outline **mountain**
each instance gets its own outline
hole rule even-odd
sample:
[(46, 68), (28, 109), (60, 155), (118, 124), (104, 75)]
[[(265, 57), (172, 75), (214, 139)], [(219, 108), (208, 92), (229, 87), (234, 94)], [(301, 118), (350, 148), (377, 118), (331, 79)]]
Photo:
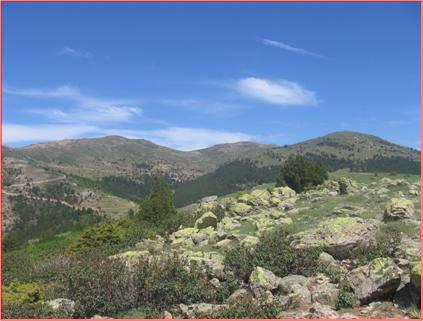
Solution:
[[(420, 153), (416, 150), (391, 143), (375, 136), (354, 132), (335, 132), (330, 134), (288, 146), (282, 146), (244, 142), (218, 145), (195, 151), (180, 151), (158, 145), (143, 139), (129, 139), (117, 136), (59, 141), (32, 145), (20, 148), (3, 147), (2, 171), (4, 200), (3, 205), (3, 231), (8, 232), (17, 226), (21, 226), (21, 235), (38, 237), (37, 233), (27, 232), (27, 226), (43, 217), (47, 225), (54, 221), (55, 213), (61, 213), (62, 219), (57, 230), (62, 232), (97, 220), (99, 216), (117, 218), (136, 206), (148, 193), (153, 176), (159, 175), (166, 179), (173, 190), (176, 205), (181, 207), (210, 195), (225, 195), (260, 184), (273, 182), (285, 159), (290, 155), (299, 154), (311, 159), (322, 159), (331, 170), (346, 168), (356, 171), (379, 172), (420, 173)], [(48, 213), (48, 219), (42, 216)]]

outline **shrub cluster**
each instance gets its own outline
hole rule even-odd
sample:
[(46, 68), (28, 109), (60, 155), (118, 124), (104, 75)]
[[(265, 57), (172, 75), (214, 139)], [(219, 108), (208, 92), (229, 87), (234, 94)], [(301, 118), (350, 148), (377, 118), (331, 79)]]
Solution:
[(276, 180), (276, 186), (288, 186), (293, 189), (298, 193), (299, 193), (312, 188), (323, 183), (328, 177), (327, 167), (324, 165), (322, 161), (310, 161), (302, 156), (297, 155), (295, 156), (291, 155), (284, 163), (282, 168)]
[(262, 237), (254, 250), (240, 246), (231, 249), (226, 253), (225, 260), (225, 266), (234, 273), (237, 278), (242, 281), (247, 281), (255, 266), (259, 266), (270, 270), (281, 278), (290, 274), (299, 274), (307, 276), (313, 275), (319, 267), (318, 260), (321, 250), (320, 248), (306, 249), (296, 249), (290, 246), (289, 233), (281, 227)]
[(69, 268), (63, 275), (60, 284), (63, 296), (76, 302), (74, 317), (83, 318), (91, 317), (96, 314), (111, 316), (115, 316), (134, 308), (144, 308), (158, 310), (168, 309), (172, 305), (180, 303), (189, 304), (196, 302), (208, 302), (219, 303), (226, 299), (237, 287), (237, 280), (230, 279), (221, 283), (221, 287), (216, 288), (209, 282), (209, 278), (204, 274), (201, 266), (193, 265), (186, 262), (175, 256), (164, 257), (156, 260), (142, 260), (129, 271), (124, 262), (119, 259), (114, 259), (90, 256), (75, 258)]

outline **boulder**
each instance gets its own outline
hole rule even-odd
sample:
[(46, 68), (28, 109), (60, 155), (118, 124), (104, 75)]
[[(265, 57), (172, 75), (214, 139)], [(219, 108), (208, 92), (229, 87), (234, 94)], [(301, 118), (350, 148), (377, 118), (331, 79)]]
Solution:
[(247, 303), (252, 301), (253, 300), (253, 296), (251, 292), (245, 289), (238, 289), (233, 293), (226, 299), (226, 303), (230, 304), (231, 305), (238, 305)]
[(389, 221), (396, 220), (404, 219), (413, 218), (414, 210), (414, 205), (412, 201), (404, 198), (392, 198), (388, 203), (385, 210), (385, 219)]
[(366, 304), (379, 299), (384, 299), (389, 297), (394, 294), (401, 282), (401, 271), (395, 264), (391, 258), (376, 258), (366, 266), (359, 267), (351, 271), (347, 276), (347, 281), (355, 293), (362, 304)]
[(217, 226), (218, 220), (216, 216), (211, 212), (205, 212), (200, 218), (196, 220), (194, 227), (198, 229), (203, 229), (209, 227), (213, 227), (215, 228)]
[(330, 283), (326, 283), (318, 284), (311, 289), (312, 296), (312, 300), (315, 304), (317, 301), (317, 303), (328, 306), (335, 307), (337, 303), (339, 294), (339, 290), (335, 284)]
[(251, 206), (244, 203), (237, 202), (232, 204), (231, 205), (229, 209), (229, 210), (237, 215), (238, 215), (242, 216), (247, 214), (251, 209), (252, 208)]
[(70, 317), (72, 317), (74, 312), (75, 312), (75, 302), (69, 299), (63, 298), (60, 298), (52, 300), (46, 302), (47, 305), (51, 307), (52, 310), (56, 312), (60, 312), (60, 315)]
[(375, 237), (380, 222), (373, 220), (366, 220), (354, 217), (337, 217), (320, 222), (316, 227), (293, 235), (291, 245), (296, 248), (300, 249), (307, 248), (315, 248), (320, 247), (329, 254), (338, 259), (342, 259), (347, 258), (359, 250), (373, 246), (377, 243)]
[(283, 187), (277, 187), (273, 189), (271, 193), (272, 195), (272, 196), (280, 198), (283, 197), (294, 197), (296, 196), (296, 192), (292, 189), (289, 187), (285, 186)]
[(175, 238), (187, 238), (192, 237), (190, 236), (196, 232), (196, 229), (191, 227), (187, 228), (185, 228), (177, 231), (173, 234)]
[(243, 203), (244, 202), (250, 205), (257, 206), (267, 206), (270, 204), (269, 202), (271, 195), (267, 190), (258, 189), (254, 190), (249, 194), (244, 194), (240, 199), (239, 197), (240, 202), (242, 197), (244, 197)]
[(318, 302), (314, 302), (309, 311), (311, 313), (312, 317), (312, 318), (319, 319), (335, 319), (339, 318), (339, 316), (337, 312), (331, 307), (327, 305), (322, 304)]
[(190, 318), (194, 318), (198, 316), (200, 317), (204, 316), (211, 317), (214, 315), (212, 314), (220, 313), (226, 310), (229, 306), (225, 304), (217, 304), (203, 303), (199, 303), (197, 304), (193, 304), (189, 305), (181, 304), (179, 306), (180, 311), (184, 317)]
[(147, 251), (126, 251), (126, 252), (114, 255), (109, 257), (111, 259), (117, 259), (123, 261), (129, 271), (133, 271), (135, 267), (139, 262), (140, 260), (145, 259), (151, 257), (150, 253)]
[(307, 282), (307, 278), (301, 275), (289, 275), (285, 277), (284, 277), (279, 280), (279, 289), (283, 291), (281, 292), (287, 293), (291, 292), (291, 287), (295, 284), (301, 285), (302, 286), (306, 286), (308, 281)]
[(252, 236), (248, 235), (241, 241), (241, 245), (247, 247), (253, 247), (259, 243), (259, 238), (255, 236)]
[(252, 289), (256, 289), (275, 290), (278, 288), (281, 282), (281, 278), (280, 278), (276, 276), (270, 271), (260, 267), (255, 267), (251, 274), (249, 278), (249, 283)]
[(289, 308), (292, 309), (304, 309), (310, 306), (311, 304), (311, 294), (307, 287), (303, 286), (299, 284), (293, 284), (290, 288), (290, 293), (288, 294), (289, 300)]

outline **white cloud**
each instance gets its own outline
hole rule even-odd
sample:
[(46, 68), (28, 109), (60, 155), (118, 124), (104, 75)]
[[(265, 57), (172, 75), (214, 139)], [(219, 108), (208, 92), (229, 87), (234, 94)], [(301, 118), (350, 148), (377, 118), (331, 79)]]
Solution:
[(41, 142), (58, 140), (81, 137), (86, 134), (94, 132), (98, 130), (98, 128), (94, 126), (78, 125), (56, 125), (48, 124), (26, 125), (7, 123), (2, 125), (2, 144), (10, 144), (30, 142)]
[(325, 58), (325, 56), (321, 55), (308, 51), (307, 50), (295, 47), (289, 45), (278, 41), (267, 39), (263, 39), (263, 44), (275, 47), (292, 52), (305, 55), (321, 58)]
[(101, 122), (116, 123), (129, 121), (133, 117), (142, 113), (140, 108), (128, 105), (133, 103), (127, 100), (103, 99), (82, 94), (78, 89), (67, 86), (61, 86), (54, 89), (47, 90), (31, 89), (13, 89), (7, 88), (3, 89), (3, 93), (14, 95), (41, 98), (50, 98), (68, 100), (76, 103), (76, 106), (68, 110), (58, 109), (41, 109), (31, 110), (32, 113), (43, 115), (48, 119), (52, 121), (65, 123), (88, 122)]
[(79, 50), (72, 48), (68, 46), (64, 46), (58, 53), (60, 55), (73, 57), (88, 58), (92, 58), (93, 56), (94, 55), (90, 52), (83, 50)]
[(157, 144), (179, 150), (188, 151), (200, 149), (212, 146), (218, 144), (239, 142), (240, 141), (249, 141), (253, 139), (253, 136), (240, 132), (234, 132), (215, 130), (200, 128), (174, 127), (169, 127), (167, 128), (152, 130), (143, 130), (139, 131), (133, 130), (108, 130), (102, 131), (103, 134), (112, 135), (121, 135), (130, 138), (141, 138), (149, 140)]
[(235, 85), (235, 89), (244, 95), (276, 105), (290, 106), (304, 106), (308, 105), (312, 106), (317, 104), (317, 98), (315, 92), (307, 90), (297, 83), (285, 80), (280, 80), (274, 81), (252, 77), (240, 79)]

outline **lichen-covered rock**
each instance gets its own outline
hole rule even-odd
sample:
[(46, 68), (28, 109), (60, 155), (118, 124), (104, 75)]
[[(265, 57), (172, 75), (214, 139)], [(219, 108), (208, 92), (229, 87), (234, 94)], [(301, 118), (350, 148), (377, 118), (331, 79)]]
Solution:
[(259, 243), (259, 238), (255, 236), (248, 235), (241, 241), (241, 245), (247, 247), (253, 247)]
[(145, 259), (151, 257), (151, 256), (150, 252), (146, 251), (126, 251), (126, 252), (114, 255), (109, 257), (111, 259), (117, 259), (123, 261), (129, 271), (133, 271), (135, 267), (140, 261), (140, 260)]
[(352, 271), (347, 275), (347, 279), (351, 288), (353, 288), (355, 293), (362, 304), (366, 304), (375, 300), (387, 298), (393, 294), (401, 283), (401, 271), (395, 264), (391, 258), (376, 258), (366, 266), (360, 267)]
[(330, 306), (322, 304), (318, 302), (314, 302), (309, 311), (311, 313), (312, 317), (312, 318), (321, 319), (335, 319), (339, 318), (337, 311), (336, 311)]
[(245, 289), (238, 289), (233, 293), (226, 299), (226, 303), (233, 305), (244, 304), (252, 301), (253, 300), (253, 296), (251, 292)]
[(337, 217), (321, 222), (315, 227), (305, 231), (293, 235), (292, 246), (299, 249), (306, 248), (321, 247), (325, 251), (336, 258), (341, 259), (347, 258), (359, 250), (373, 246), (376, 242), (375, 238), (379, 223), (375, 220), (366, 220), (354, 217)]
[(216, 216), (211, 212), (205, 212), (200, 218), (196, 220), (194, 227), (198, 229), (203, 229), (209, 227), (216, 227), (218, 222), (218, 220)]
[(196, 232), (196, 229), (191, 227), (187, 228), (185, 228), (177, 231), (173, 234), (175, 238), (187, 238), (192, 236), (192, 234)]
[(252, 208), (251, 206), (244, 203), (236, 202), (237, 203), (232, 203), (229, 208), (229, 210), (237, 215), (238, 215), (242, 216), (247, 214), (251, 209)]
[(339, 291), (336, 285), (331, 283), (326, 282), (326, 283), (319, 284), (314, 286), (311, 290), (312, 296), (312, 301), (315, 302), (325, 305), (333, 307), (335, 307), (337, 303), (339, 294)]
[(75, 312), (75, 302), (69, 299), (63, 298), (60, 298), (52, 300), (46, 302), (46, 304), (50, 306), (54, 312), (60, 312), (60, 315), (70, 317), (72, 317), (74, 312)]
[(269, 202), (271, 195), (267, 190), (266, 190), (257, 189), (252, 191), (252, 192), (248, 194), (244, 194), (239, 197), (238, 196), (238, 201), (244, 203), (255, 206), (267, 206), (270, 204)]
[(215, 231), (213, 227), (211, 226), (209, 226), (209, 227), (198, 230), (197, 233), (193, 234), (191, 237), (192, 241), (196, 244), (199, 244), (204, 241), (208, 240)]
[(286, 186), (282, 187), (277, 187), (272, 190), (271, 194), (276, 197), (280, 198), (281, 197), (294, 197), (296, 196), (296, 192), (292, 189), (289, 187)]
[(412, 218), (414, 213), (414, 205), (412, 201), (404, 198), (392, 198), (388, 203), (385, 210), (385, 219), (390, 221), (403, 219)]
[(160, 236), (156, 236), (156, 238), (154, 239), (146, 239), (139, 242), (135, 246), (137, 250), (146, 250), (150, 252), (157, 253), (162, 251), (165, 243), (165, 240)]
[(203, 303), (199, 303), (197, 304), (193, 304), (189, 305), (181, 304), (179, 306), (180, 311), (184, 317), (191, 318), (206, 316), (211, 317), (213, 314), (220, 313), (226, 310), (229, 306), (225, 304), (217, 304)]
[(281, 280), (282, 279), (276, 276), (270, 271), (260, 267), (255, 267), (251, 274), (249, 278), (249, 283), (252, 289), (253, 288), (259, 288), (267, 290), (274, 290), (278, 288), (280, 284)]
[(308, 281), (307, 282), (307, 278), (301, 275), (289, 275), (284, 277), (279, 280), (279, 288), (282, 292), (287, 293), (291, 292), (291, 289), (292, 285), (297, 284), (302, 286), (306, 286)]
[(307, 287), (303, 286), (299, 284), (293, 284), (290, 288), (291, 292), (288, 294), (289, 300), (289, 308), (292, 309), (304, 309), (310, 306), (311, 304), (311, 294)]

